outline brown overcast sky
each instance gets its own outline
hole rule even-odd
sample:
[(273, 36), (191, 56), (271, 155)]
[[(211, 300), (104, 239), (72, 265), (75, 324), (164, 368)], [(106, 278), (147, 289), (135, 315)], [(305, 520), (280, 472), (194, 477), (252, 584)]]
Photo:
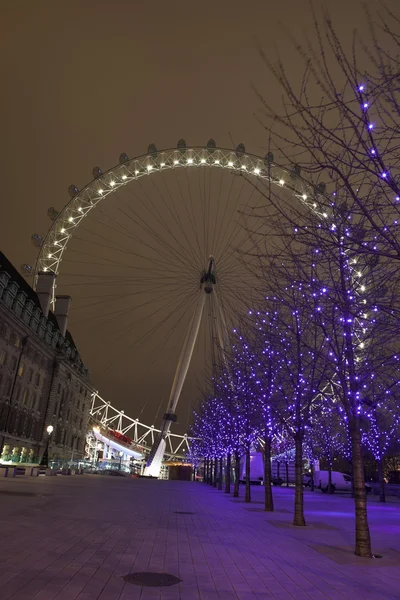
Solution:
[[(117, 163), (119, 154), (124, 151), (131, 157), (142, 154), (153, 141), (160, 148), (173, 147), (181, 136), (190, 144), (202, 145), (212, 136), (223, 147), (244, 142), (249, 152), (265, 154), (266, 136), (254, 117), (260, 106), (249, 85), (253, 81), (277, 107), (281, 94), (260, 61), (256, 47), (257, 40), (269, 55), (279, 53), (295, 78), (299, 65), (295, 50), (285, 42), (280, 22), (300, 39), (313, 33), (308, 0), (207, 0), (195, 2), (177, 0), (142, 2), (131, 0), (24, 0), (17, 2), (1, 0), (0, 53), (2, 90), (0, 95), (1, 145), (0, 246), (14, 264), (35, 263), (35, 250), (29, 240), (33, 232), (45, 233), (50, 224), (45, 212), (49, 206), (62, 207), (68, 199), (67, 189), (71, 182), (82, 188), (91, 178), (91, 170), (96, 164), (105, 169)], [(141, 417), (149, 422), (154, 419), (161, 397), (168, 397), (174, 366), (162, 359), (163, 368), (156, 365), (147, 373), (136, 348), (121, 371), (110, 369), (105, 376), (102, 370), (108, 348), (102, 349), (103, 361), (98, 357), (100, 338), (93, 339), (84, 332), (76, 319), (71, 331), (101, 393), (134, 417), (138, 415), (145, 400), (150, 398)], [(362, 23), (362, 4), (357, 0), (326, 0), (322, 6), (329, 7), (340, 34), (349, 40), (351, 31)], [(177, 412), (186, 413), (188, 409), (188, 392)], [(156, 337), (151, 342), (155, 348), (161, 343)], [(369, 6), (377, 5), (374, 0), (366, 0)]]

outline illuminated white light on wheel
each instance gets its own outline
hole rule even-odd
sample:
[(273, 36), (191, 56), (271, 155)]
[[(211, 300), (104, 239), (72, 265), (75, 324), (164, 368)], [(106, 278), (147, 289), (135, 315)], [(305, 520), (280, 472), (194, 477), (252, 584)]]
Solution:
[(138, 175), (139, 174), (139, 170), (135, 170), (135, 175)]
[(127, 175), (123, 175), (122, 178), (122, 180), (126, 180), (127, 179)]
[(53, 258), (53, 256), (50, 252), (48, 255), (48, 258)]
[(179, 163), (179, 161), (175, 159), (174, 161), (174, 165), (180, 164)]
[(78, 207), (78, 211), (81, 212), (83, 212), (83, 208), (82, 207)]
[(153, 168), (153, 166), (151, 165), (147, 165), (147, 171), (151, 171)]
[(260, 169), (256, 168), (254, 170), (254, 174), (259, 175), (260, 173)]
[(115, 186), (115, 181), (114, 180), (110, 182), (110, 186), (113, 187)]
[(202, 165), (203, 164), (207, 163), (206, 162), (206, 161), (203, 157), (201, 160)]
[(303, 194), (302, 197), (303, 200), (307, 200), (307, 195), (305, 194)]
[(187, 164), (193, 164), (193, 160), (194, 159), (190, 158), (187, 160)]
[(282, 187), (285, 183), (286, 182), (282, 179), (281, 180), (280, 178), (279, 183)]
[(166, 166), (165, 165), (165, 162), (163, 162), (159, 165), (162, 167)]
[(214, 162), (214, 164), (220, 164), (220, 160), (218, 159), (217, 158)]
[(233, 167), (233, 162), (231, 161), (228, 162), (228, 167)]
[(246, 165), (243, 165), (241, 166), (242, 170), (247, 170), (247, 169)]
[(104, 191), (103, 189), (99, 189), (99, 194), (102, 195)]
[(65, 228), (61, 228), (60, 231), (61, 233), (65, 233)]
[(73, 217), (69, 217), (68, 221), (71, 222), (73, 222)]

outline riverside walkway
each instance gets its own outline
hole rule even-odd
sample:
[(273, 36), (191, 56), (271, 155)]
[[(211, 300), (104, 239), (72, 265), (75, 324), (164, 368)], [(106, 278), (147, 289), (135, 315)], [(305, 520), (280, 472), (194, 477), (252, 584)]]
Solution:
[[(369, 500), (373, 551), (382, 555), (380, 559), (359, 559), (352, 554), (354, 524), (351, 497), (305, 492), (307, 528), (293, 528), (292, 522), (293, 489), (274, 488), (276, 511), (273, 515), (262, 511), (262, 489), (253, 489), (253, 502), (249, 505), (204, 484), (84, 475), (85, 476), (0, 479), (1, 570), (0, 575), (0, 596), (1, 600), (254, 600), (400, 600), (400, 504), (397, 500), (382, 506), (373, 498)], [(123, 578), (135, 572), (164, 572), (175, 576), (182, 581), (169, 587), (147, 587), (130, 583)]]

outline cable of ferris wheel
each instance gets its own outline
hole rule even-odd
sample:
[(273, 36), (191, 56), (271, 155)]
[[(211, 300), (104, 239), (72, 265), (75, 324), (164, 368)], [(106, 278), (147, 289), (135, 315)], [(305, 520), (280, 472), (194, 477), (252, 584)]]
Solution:
[[(159, 213), (159, 209), (149, 195), (143, 188), (141, 181), (138, 181), (139, 185), (144, 193), (147, 197), (147, 204), (139, 197), (137, 195), (134, 190), (129, 189), (129, 192), (136, 197), (139, 202), (150, 214), (151, 218), (154, 218), (154, 214), (149, 211), (149, 205), (153, 206), (153, 210), (158, 216), (157, 221), (167, 232), (168, 234), (173, 236), (175, 241), (178, 243), (175, 237), (165, 223), (165, 221)], [(196, 256), (193, 250), (192, 245), (187, 237), (186, 232), (179, 218), (177, 219), (175, 215), (172, 212), (169, 205), (165, 200), (163, 194), (160, 195), (169, 213), (178, 225), (181, 231), (188, 243), (188, 248), (185, 253), (189, 250), (192, 256), (193, 264), (197, 269), (201, 269), (201, 262), (200, 257)], [(173, 205), (175, 207), (168, 185), (166, 186)], [(147, 227), (147, 223), (139, 217), (143, 227)], [(127, 205), (129, 209), (134, 212), (131, 205)], [(154, 182), (152, 177), (150, 177), (150, 181)]]
[[(162, 238), (139, 217), (139, 221), (134, 219), (131, 215), (125, 212), (118, 206), (118, 210), (126, 217), (133, 222), (140, 228), (144, 230), (161, 245), (169, 249), (178, 261), (178, 263), (184, 263), (182, 254), (178, 253), (175, 249)], [(171, 259), (171, 255), (164, 252), (159, 247), (155, 247), (130, 232), (123, 232), (118, 231), (116, 228), (105, 224), (98, 219), (93, 218), (93, 221), (102, 225), (108, 229), (112, 229), (117, 233), (126, 237), (130, 240), (136, 240), (142, 245), (149, 248), (157, 254), (159, 254), (165, 258), (168, 264), (169, 261), (180, 269), (180, 267)], [(114, 249), (121, 249), (131, 255), (136, 255), (143, 259), (144, 257), (127, 249), (123, 245)], [(82, 229), (97, 236), (106, 241), (109, 241), (109, 238), (88, 230), (83, 227)], [(114, 222), (116, 221), (102, 210), (102, 214)], [(132, 207), (128, 206), (129, 211), (134, 213), (137, 216)], [(84, 241), (92, 241), (80, 238), (75, 238)], [(146, 259), (150, 260), (147, 256)]]
[[(161, 296), (151, 303), (146, 300), (140, 304), (133, 307), (129, 306), (126, 308), (115, 311), (115, 308), (109, 313), (83, 319), (85, 323), (92, 321), (96, 321), (100, 320), (104, 323), (110, 322), (115, 319), (119, 319), (121, 317), (126, 315), (130, 316), (133, 312), (151, 304), (159, 304), (159, 302), (170, 297), (170, 293), (168, 292)], [(164, 307), (161, 307), (156, 311), (146, 316), (148, 317), (153, 316), (158, 312)], [(181, 285), (177, 290), (181, 291)], [(126, 325), (124, 322), (123, 331)], [(171, 300), (170, 304), (175, 300)], [(133, 323), (138, 325), (138, 322)], [(108, 319), (105, 317), (111, 317)], [(83, 328), (86, 330), (89, 328)]]
[[(139, 242), (140, 245), (149, 249), (167, 258), (170, 256), (164, 252), (161, 252), (160, 248), (156, 248), (136, 235), (131, 234), (133, 233), (128, 234), (120, 231), (111, 225), (107, 225), (99, 219), (93, 218), (94, 222), (104, 226), (109, 230), (111, 229), (120, 235), (127, 237), (130, 241), (134, 241)], [(182, 255), (177, 252), (174, 248), (167, 244), (163, 240), (163, 245), (167, 247), (170, 250), (172, 250), (172, 255), (174, 255), (176, 259), (183, 264)], [(161, 238), (154, 233), (152, 233), (151, 236), (159, 242)], [(129, 219), (133, 220), (131, 216), (125, 213), (124, 213)], [(102, 214), (108, 217), (104, 212)], [(147, 228), (148, 233), (151, 231)]]
[[(120, 299), (125, 299), (134, 296), (140, 295), (144, 293), (156, 291), (164, 289), (165, 285), (161, 286), (157, 286), (152, 288), (142, 289), (138, 291), (134, 292), (119, 294), (108, 294), (100, 299), (96, 295), (91, 297), (97, 299), (96, 301), (89, 303), (77, 306), (74, 310), (76, 311), (106, 303), (110, 302), (111, 297), (114, 301)], [(175, 281), (175, 285), (172, 291), (176, 291), (181, 288), (177, 286)], [(171, 285), (170, 283), (166, 285)]]
[[(184, 256), (186, 261), (190, 263), (190, 264), (193, 269), (199, 268), (196, 264), (184, 250), (180, 252), (169, 243), (159, 234), (149, 227), (147, 223), (140, 218), (130, 205), (126, 209), (130, 212), (126, 212), (120, 207), (118, 207), (118, 211), (124, 215), (143, 230), (162, 246), (169, 250), (178, 262), (185, 265)], [(162, 252), (159, 248), (154, 247), (144, 241), (137, 236), (131, 236), (131, 238), (137, 241), (162, 255), (169, 256), (166, 251)], [(174, 239), (178, 246), (180, 246), (175, 235), (171, 232), (169, 235)], [(130, 213), (135, 214), (136, 220)]]
[[(163, 189), (167, 191), (169, 196), (170, 203), (165, 201), (164, 195), (160, 191), (154, 180), (152, 185), (155, 185), (165, 204), (169, 213), (172, 217), (180, 229), (188, 245), (192, 252), (194, 252), (192, 249), (192, 245), (187, 235), (186, 229), (183, 225), (179, 215), (179, 211), (175, 207), (175, 200), (169, 189), (168, 185), (165, 183), (165, 179), (163, 173), (161, 173), (161, 177), (163, 182)], [(199, 266), (201, 270), (205, 267), (201, 263), (202, 258), (200, 254), (200, 257), (196, 257), (196, 260), (200, 260)], [(170, 209), (170, 204), (174, 207), (176, 211), (176, 216)]]
[[(154, 258), (152, 259), (147, 256), (140, 254), (129, 249), (121, 245), (117, 244), (113, 246), (108, 245), (104, 243), (104, 247), (108, 247), (110, 250), (122, 252), (131, 256), (135, 256), (149, 261), (149, 262), (157, 264), (157, 263), (162, 264), (162, 261), (158, 261)], [(156, 249), (144, 242), (143, 245), (149, 248), (165, 258), (164, 266), (172, 265), (176, 267), (177, 269), (182, 268), (179, 263), (185, 265), (182, 256), (179, 257), (179, 261), (178, 264), (171, 259), (171, 256), (164, 252), (159, 249)], [(105, 241), (110, 242), (108, 238), (100, 234), (86, 229), (85, 227), (81, 226), (81, 230), (85, 231)], [(81, 238), (78, 236), (74, 236), (76, 240), (79, 240), (85, 243), (97, 243), (92, 240), (85, 238)], [(142, 242), (139, 238), (136, 238), (141, 244)], [(131, 219), (130, 215), (126, 215), (127, 217)], [(96, 221), (95, 219), (92, 220)]]
[[(186, 308), (185, 312), (187, 312), (198, 295), (195, 291), (183, 298), (179, 305), (155, 326), (138, 339), (128, 346), (122, 349), (122, 350), (114, 359), (120, 359), (121, 355), (128, 349), (130, 349), (147, 340), (147, 338), (151, 336), (179, 310), (183, 307)], [(124, 333), (129, 333), (136, 325), (140, 324), (146, 320), (151, 316), (158, 313), (161, 309), (155, 311), (149, 315), (132, 324), (129, 328), (124, 330)], [(113, 339), (114, 343), (120, 340), (122, 336)], [(107, 369), (111, 366), (112, 362), (107, 364)], [(166, 305), (169, 306), (171, 302)]]
[[(91, 240), (87, 240), (86, 238), (82, 238), (78, 236), (74, 236), (75, 241), (76, 240), (106, 248), (115, 252), (115, 251), (122, 252), (126, 255), (127, 254), (139, 258), (143, 259), (158, 266), (166, 268), (170, 265), (174, 266), (178, 269), (182, 269), (179, 265), (175, 265), (167, 261), (162, 261), (152, 258), (136, 253), (124, 248), (118, 248), (111, 246), (108, 244), (104, 244)], [(102, 237), (106, 240), (102, 235), (97, 237)]]
[[(220, 256), (223, 257), (227, 248), (228, 248), (230, 244), (232, 239), (236, 238), (236, 231), (237, 225), (234, 227), (222, 248), (219, 247), (219, 246), (225, 238), (229, 226), (230, 220), (229, 218), (226, 222), (226, 226), (224, 234), (222, 232), (222, 223), (221, 226), (221, 232), (217, 239), (217, 243), (215, 251), (216, 256)], [(230, 214), (230, 218), (236, 213), (241, 200), (244, 187), (244, 181), (241, 187), (237, 192), (237, 196)], [(232, 177), (231, 183), (231, 187), (233, 187), (234, 180)]]
[[(99, 257), (98, 254), (93, 254), (72, 248), (68, 249), (68, 254), (74, 253), (92, 258), (99, 259), (106, 261), (110, 263), (115, 266), (119, 266), (133, 270), (141, 271), (143, 267), (133, 265), (128, 263), (113, 260), (106, 257)], [(165, 269), (151, 269), (148, 267), (146, 267), (146, 272), (156, 274), (156, 275), (165, 273)], [(68, 262), (81, 264), (85, 264), (84, 261), (70, 259), (68, 258), (63, 260), (63, 262)], [(104, 266), (103, 263), (98, 263), (99, 265)], [(83, 238), (74, 238), (77, 239), (85, 239)]]
[[(127, 204), (127, 209), (134, 213), (139, 220), (139, 222), (135, 221), (129, 214), (129, 216), (136, 224), (143, 228), (154, 238), (154, 232), (148, 228), (148, 222), (140, 218), (133, 210), (131, 204)], [(181, 252), (184, 252), (185, 248), (183, 246), (174, 235), (170, 229), (166, 225), (163, 219), (159, 218), (157, 220), (172, 238), (175, 242), (181, 249)], [(115, 219), (106, 214), (103, 210), (100, 209), (102, 213), (106, 216), (111, 220), (117, 224), (125, 231), (127, 236), (131, 239), (135, 239), (131, 231), (130, 231)], [(127, 216), (121, 209), (120, 207), (117, 207), (119, 212), (121, 212)], [(175, 252), (177, 251), (169, 245), (167, 246)], [(115, 197), (120, 198), (118, 192)], [(147, 201), (152, 202), (149, 196), (147, 195), (149, 200)], [(149, 178), (151, 180), (154, 186), (153, 178)], [(143, 206), (144, 202), (140, 200), (139, 200)], [(122, 203), (126, 205), (126, 203), (122, 199)], [(178, 252), (178, 257), (181, 258), (181, 254), (180, 256)], [(161, 238), (162, 242), (165, 241)], [(159, 191), (162, 198), (163, 197)], [(138, 198), (136, 194), (134, 195)]]

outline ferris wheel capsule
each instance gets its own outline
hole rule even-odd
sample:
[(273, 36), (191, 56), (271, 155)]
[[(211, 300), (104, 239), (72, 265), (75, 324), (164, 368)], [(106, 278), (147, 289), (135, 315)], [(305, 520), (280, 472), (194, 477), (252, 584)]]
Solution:
[(26, 275), (32, 275), (33, 268), (31, 265), (27, 264), (22, 264), (20, 268), (21, 272)]
[(99, 178), (102, 174), (102, 170), (97, 166), (95, 167), (94, 167), (92, 171), (93, 177), (95, 179)]
[(268, 152), (265, 156), (264, 159), (264, 163), (267, 167), (271, 166), (274, 161), (274, 155), (272, 152)]
[(68, 188), (68, 192), (71, 198), (73, 198), (79, 193), (79, 189), (73, 184), (71, 184)]
[(147, 153), (153, 157), (154, 158), (156, 158), (158, 152), (156, 147), (155, 144), (150, 144), (148, 147)]
[(184, 139), (180, 139), (177, 144), (177, 147), (179, 151), (183, 154), (185, 153), (187, 148), (186, 143)]
[(34, 246), (39, 248), (42, 246), (43, 242), (43, 237), (36, 233), (35, 233), (31, 235), (31, 240)]
[(211, 153), (213, 153), (216, 148), (216, 144), (215, 140), (211, 138), (208, 142), (207, 145), (207, 150)]
[(53, 207), (49, 207), (47, 211), (47, 214), (49, 218), (53, 221), (57, 219), (57, 218), (60, 213)]
[(294, 164), (291, 170), (291, 177), (294, 179), (301, 176), (301, 169), (300, 165), (296, 164)]
[(243, 143), (240, 143), (236, 148), (236, 156), (238, 157), (242, 157), (245, 153), (246, 152), (245, 147)]
[(128, 161), (129, 159), (128, 155), (125, 153), (121, 153), (119, 157), (119, 163), (122, 164)]
[(324, 194), (326, 191), (326, 184), (323, 182), (321, 182), (317, 184), (315, 188), (315, 193), (318, 194)]

